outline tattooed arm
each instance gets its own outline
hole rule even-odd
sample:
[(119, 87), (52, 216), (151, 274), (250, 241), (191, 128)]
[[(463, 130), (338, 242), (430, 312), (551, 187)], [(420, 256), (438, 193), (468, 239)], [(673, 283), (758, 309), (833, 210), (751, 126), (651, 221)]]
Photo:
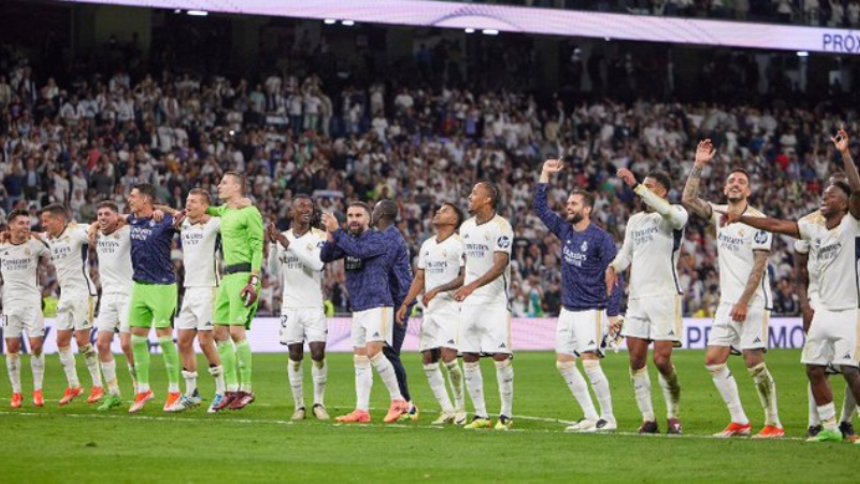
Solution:
[(696, 151), (695, 162), (684, 188), (682, 199), (682, 204), (691, 212), (703, 218), (710, 218), (712, 212), (712, 208), (707, 202), (700, 198), (698, 198), (698, 194), (702, 172), (707, 163), (711, 161), (715, 155), (716, 150), (710, 140), (704, 140), (699, 143)]

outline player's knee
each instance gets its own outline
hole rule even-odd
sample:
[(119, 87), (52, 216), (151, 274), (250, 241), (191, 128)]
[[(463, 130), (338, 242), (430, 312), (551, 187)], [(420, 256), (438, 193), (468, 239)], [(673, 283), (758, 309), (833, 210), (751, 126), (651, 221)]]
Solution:
[(670, 356), (655, 353), (653, 360), (655, 365), (659, 371), (663, 374), (671, 374), (673, 369)]
[(105, 354), (109, 352), (111, 347), (111, 345), (110, 341), (106, 341), (100, 338), (97, 342), (96, 347), (99, 354)]
[(807, 365), (806, 370), (807, 375), (811, 381), (816, 381), (826, 378), (825, 368), (823, 366), (815, 365)]
[(293, 361), (301, 361), (303, 358), (303, 349), (300, 347), (296, 348), (295, 346), (289, 349), (289, 358)]
[(840, 370), (845, 379), (849, 381), (854, 381), (860, 377), (860, 370), (858, 370), (858, 367), (845, 365), (841, 365)]

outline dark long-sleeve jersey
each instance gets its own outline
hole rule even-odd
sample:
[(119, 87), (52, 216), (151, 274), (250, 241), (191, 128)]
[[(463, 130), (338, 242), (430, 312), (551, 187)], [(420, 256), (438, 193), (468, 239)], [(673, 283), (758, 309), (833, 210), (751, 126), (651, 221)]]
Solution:
[(399, 307), (405, 300), (410, 288), (413, 278), (413, 274), (411, 264), (410, 252), (406, 241), (398, 229), (393, 225), (380, 232), (385, 236), (388, 246), (393, 250), (390, 254), (389, 279), (390, 287), (395, 307)]
[(369, 230), (357, 237), (340, 228), (334, 235), (334, 241), (325, 242), (321, 250), (320, 257), (323, 262), (330, 262), (340, 259), (345, 259), (346, 284), (352, 311), (356, 312), (381, 307), (394, 307), (389, 276), (390, 264), (390, 254), (396, 251), (392, 241), (381, 232), (374, 230)]
[(605, 282), (605, 271), (616, 255), (617, 249), (611, 236), (604, 230), (592, 223), (583, 232), (577, 232), (570, 223), (549, 209), (547, 201), (548, 184), (538, 184), (534, 200), (534, 207), (539, 217), (549, 230), (562, 241), (561, 263), (562, 267), (562, 304), (565, 309), (572, 311), (606, 309), (609, 316), (614, 316), (620, 314), (620, 304), (623, 291), (620, 284), (608, 298)]

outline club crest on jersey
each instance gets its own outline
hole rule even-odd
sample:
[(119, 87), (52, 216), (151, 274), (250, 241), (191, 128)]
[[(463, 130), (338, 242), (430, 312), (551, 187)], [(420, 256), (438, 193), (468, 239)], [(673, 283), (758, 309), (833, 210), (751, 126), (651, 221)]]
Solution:
[(500, 236), (497, 240), (497, 245), (501, 248), (507, 248), (510, 246), (511, 242), (510, 238), (506, 236)]
[(151, 219), (148, 224), (150, 227), (154, 227), (156, 223), (155, 222), (155, 221)]
[(762, 244), (766, 242), (768, 238), (768, 234), (764, 231), (760, 230), (761, 231), (757, 231), (754, 237), (755, 242), (759, 244)]
[(588, 244), (587, 241), (583, 241), (580, 248), (581, 252), (587, 252), (588, 248)]

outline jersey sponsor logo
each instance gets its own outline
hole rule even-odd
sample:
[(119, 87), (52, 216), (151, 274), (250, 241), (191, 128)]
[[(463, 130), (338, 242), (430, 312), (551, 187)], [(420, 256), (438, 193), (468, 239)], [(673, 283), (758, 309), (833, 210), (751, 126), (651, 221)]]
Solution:
[(573, 251), (569, 247), (565, 246), (562, 251), (565, 263), (575, 266), (580, 267), (588, 260), (587, 254)]
[(767, 242), (768, 238), (768, 233), (760, 230), (761, 231), (756, 232), (755, 236), (754, 237), (754, 241), (758, 244), (762, 244)]
[(633, 242), (637, 245), (641, 245), (650, 242), (654, 240), (656, 234), (658, 234), (660, 230), (658, 226), (653, 226), (638, 230), (632, 230)]
[(502, 235), (498, 238), (497, 242), (497, 246), (504, 249), (510, 247), (511, 243), (511, 239), (507, 236)]
[(358, 271), (362, 270), (363, 266), (363, 260), (349, 256), (344, 259), (344, 269), (347, 271)]

